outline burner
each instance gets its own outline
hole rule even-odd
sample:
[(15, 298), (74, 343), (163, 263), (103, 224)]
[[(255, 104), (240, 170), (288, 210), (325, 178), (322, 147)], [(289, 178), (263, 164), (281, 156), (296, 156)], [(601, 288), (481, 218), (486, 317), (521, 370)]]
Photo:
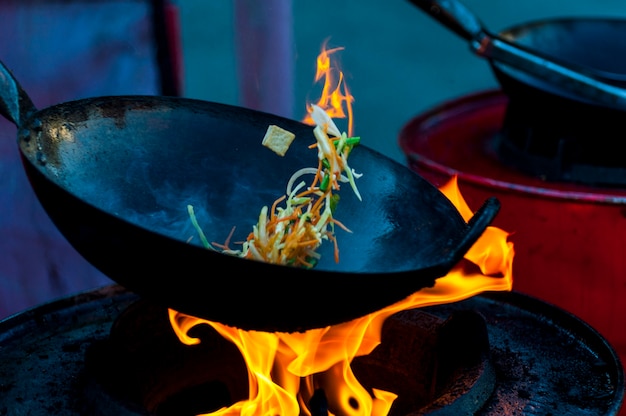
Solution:
[[(363, 385), (397, 391), (400, 395), (390, 415), (464, 414), (491, 415), (532, 413), (615, 415), (623, 401), (624, 383), (622, 368), (613, 350), (596, 331), (570, 314), (533, 298), (517, 293), (500, 292), (475, 296), (465, 301), (400, 312), (386, 320), (383, 330), (383, 342), (372, 354), (355, 359), (352, 369)], [(58, 415), (183, 415), (205, 410), (190, 407), (190, 403), (218, 407), (245, 398), (247, 386), (245, 367), (234, 347), (207, 328), (195, 334), (204, 340), (197, 348), (179, 345), (170, 329), (164, 309), (150, 304), (118, 286), (111, 286), (40, 306), (0, 322), (0, 414)]]
[(528, 174), (507, 163), (500, 158), (497, 150), (506, 115), (508, 99), (501, 90), (486, 90), (443, 103), (409, 121), (400, 132), (399, 142), (411, 168), (438, 187), (456, 175), (461, 193), (471, 208), (476, 209), (486, 196), (496, 196), (501, 203), (501, 208), (492, 225), (511, 233), (510, 239), (515, 245), (515, 261), (513, 265), (514, 290), (542, 299), (577, 315), (607, 338), (620, 354), (622, 361), (626, 362), (626, 334), (622, 317), (626, 315), (624, 276), (626, 272), (624, 265), (626, 225), (626, 189), (593, 186), (586, 184), (547, 181)]
[[(86, 377), (89, 381), (90, 409), (98, 403), (132, 403), (129, 409), (142, 408), (157, 416), (192, 415), (207, 413), (246, 399), (248, 382), (245, 364), (236, 348), (210, 327), (202, 326), (194, 328), (202, 342), (194, 346), (185, 346), (175, 337), (167, 317), (167, 309), (141, 300), (122, 312), (113, 325), (110, 337), (89, 347), (86, 358)], [(471, 311), (455, 312), (444, 321), (429, 314), (401, 313), (384, 323), (383, 344), (368, 356), (355, 358), (352, 367), (363, 386), (391, 391), (401, 396), (394, 402), (394, 414), (406, 415), (419, 409), (423, 411), (444, 406), (449, 409), (478, 411), (493, 391), (495, 377), (488, 360), (489, 346), (484, 319)]]

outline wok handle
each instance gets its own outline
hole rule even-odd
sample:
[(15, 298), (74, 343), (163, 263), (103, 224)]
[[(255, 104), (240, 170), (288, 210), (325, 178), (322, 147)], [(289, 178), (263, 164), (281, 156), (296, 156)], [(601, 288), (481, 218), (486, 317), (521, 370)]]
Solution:
[(427, 13), (446, 27), (470, 42), (471, 50), (481, 57), (497, 62), (508, 64), (513, 68), (518, 69), (558, 87), (583, 99), (612, 108), (626, 110), (626, 90), (606, 82), (602, 79), (581, 67), (562, 62), (525, 47), (506, 40), (489, 32), (475, 14), (459, 0), (408, 0), (413, 4)]
[(439, 0), (408, 0), (414, 5), (421, 9), (461, 37), (469, 41), (473, 41), (482, 38), (486, 33), (483, 25), (477, 17), (463, 4), (459, 1)]
[(500, 201), (495, 197), (489, 197), (483, 204), (470, 220), (468, 222), (468, 227), (467, 231), (457, 246), (457, 250), (450, 262), (450, 264), (455, 264), (462, 259), (465, 254), (484, 232), (489, 225), (490, 225), (500, 209)]
[(36, 111), (35, 107), (29, 97), (22, 88), (11, 72), (4, 63), (0, 61), (0, 114), (12, 122), (19, 128), (22, 120), (32, 113)]

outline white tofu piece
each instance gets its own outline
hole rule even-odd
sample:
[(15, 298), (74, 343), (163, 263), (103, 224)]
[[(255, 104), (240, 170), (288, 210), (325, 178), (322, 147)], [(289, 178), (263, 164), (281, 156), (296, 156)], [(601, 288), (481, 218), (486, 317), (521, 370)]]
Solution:
[(285, 156), (288, 149), (295, 138), (295, 134), (278, 126), (274, 125), (270, 125), (267, 130), (262, 142), (262, 145), (270, 149), (280, 156)]

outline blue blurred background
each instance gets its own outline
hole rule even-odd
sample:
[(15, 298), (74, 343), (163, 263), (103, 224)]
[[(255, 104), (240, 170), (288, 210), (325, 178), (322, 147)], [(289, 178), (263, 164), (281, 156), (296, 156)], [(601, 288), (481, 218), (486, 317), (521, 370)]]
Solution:
[[(362, 137), (362, 142), (401, 163), (407, 163), (398, 143), (399, 132), (412, 118), (445, 101), (498, 86), (487, 61), (471, 53), (468, 43), (406, 0), (329, 0), (307, 1), (273, 0), (192, 0), (98, 1), (2, 0), (0, 6), (0, 58), (12, 69), (39, 108), (81, 97), (117, 94), (156, 94), (159, 78), (155, 60), (155, 36), (150, 5), (172, 3), (177, 6), (181, 54), (171, 54), (182, 59), (182, 88), (179, 93), (186, 97), (250, 107), (298, 119), (304, 116), (306, 103), (317, 98), (314, 82), (316, 59), (323, 44), (344, 48), (337, 56), (354, 99), (354, 133)], [(0, 245), (0, 318), (56, 297), (111, 283), (73, 250), (43, 212), (26, 179), (15, 143), (15, 125), (0, 119)], [(521, 3), (510, 0), (464, 0), (492, 32), (532, 21), (556, 17), (596, 16), (626, 18), (625, 0), (527, 0)]]
[[(436, 104), (473, 92), (498, 86), (487, 62), (470, 51), (467, 42), (444, 27), (406, 0), (342, 0), (292, 1), (265, 0), (257, 2), (262, 9), (253, 22), (261, 34), (281, 30), (291, 41), (285, 50), (265, 55), (272, 59), (277, 71), (288, 72), (284, 83), (291, 84), (288, 91), (276, 91), (277, 86), (257, 83), (258, 93), (286, 102), (288, 116), (299, 119), (304, 113), (304, 104), (312, 89), (316, 57), (324, 40), (330, 38), (329, 45), (345, 47), (340, 54), (341, 65), (354, 98), (355, 133), (369, 146), (402, 163), (406, 161), (397, 143), (398, 132), (407, 121)], [(236, 13), (235, 2), (219, 0), (177, 0), (181, 15), (184, 62), (184, 96), (239, 105), (251, 106), (240, 95), (241, 77), (254, 76), (246, 62), (247, 75), (237, 76), (244, 53), (237, 52), (259, 40), (242, 29)], [(464, 4), (476, 13), (487, 28), (494, 32), (519, 24), (551, 17), (581, 16), (626, 17), (626, 2), (622, 0), (527, 0), (522, 2), (509, 0), (465, 0)]]
[[(0, 5), (0, 59), (12, 69), (39, 108), (71, 99), (98, 95), (158, 93), (160, 76), (155, 60), (156, 40), (162, 32), (153, 31), (151, 6), (173, 3), (177, 6), (182, 53), (173, 57), (182, 59), (182, 96), (254, 108), (302, 120), (307, 101), (316, 99), (314, 84), (316, 59), (324, 42), (343, 49), (338, 56), (354, 101), (354, 133), (362, 138), (362, 142), (404, 165), (406, 161), (397, 141), (400, 130), (414, 117), (435, 106), (469, 94), (499, 87), (487, 61), (473, 54), (466, 42), (406, 0), (319, 0), (315, 1), (265, 0), (113, 0), (103, 1), (73, 0), (1, 0)], [(15, 144), (15, 125), (0, 119), (0, 257), (0, 318), (66, 295), (113, 283), (89, 264), (64, 239), (39, 205), (25, 176)], [(533, 21), (561, 17), (626, 17), (626, 0), (463, 0), (492, 32)], [(620, 268), (616, 274), (596, 273), (604, 280), (583, 278), (566, 294), (558, 287), (559, 297), (567, 296), (598, 318), (603, 326), (618, 336), (624, 350), (621, 290), (626, 288)], [(571, 229), (563, 240), (573, 246), (579, 241), (583, 250), (597, 242), (585, 239), (586, 234), (560, 217), (550, 221), (538, 212), (544, 234), (552, 231), (545, 223)], [(587, 258), (565, 251), (562, 259), (546, 246), (545, 255), (556, 261), (582, 263)], [(539, 256), (534, 243), (526, 247), (519, 245), (519, 251)], [(615, 221), (610, 232), (622, 236), (624, 223)], [(574, 207), (577, 215), (590, 214), (591, 219), (595, 211)], [(622, 267), (624, 254), (614, 259), (616, 269)], [(577, 216), (576, 225), (592, 221)], [(594, 261), (614, 266), (602, 256)], [(589, 301), (596, 294), (602, 303)], [(597, 295), (603, 283), (608, 290)], [(595, 311), (614, 311), (602, 316)], [(569, 296), (579, 287), (581, 294)], [(534, 240), (544, 244), (541, 235)], [(626, 245), (618, 243), (615, 252)]]

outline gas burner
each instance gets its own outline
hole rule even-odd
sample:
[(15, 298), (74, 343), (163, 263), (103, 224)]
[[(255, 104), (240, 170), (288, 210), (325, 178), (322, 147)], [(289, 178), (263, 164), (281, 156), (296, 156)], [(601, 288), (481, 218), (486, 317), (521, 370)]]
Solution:
[[(465, 414), (488, 415), (538, 413), (615, 415), (622, 405), (624, 390), (623, 370), (613, 350), (595, 330), (569, 313), (531, 297), (514, 292), (499, 292), (478, 295), (464, 301), (400, 312), (387, 320), (383, 328), (382, 344), (369, 355), (353, 360), (353, 370), (364, 386), (382, 388), (399, 393), (390, 415)], [(246, 367), (234, 347), (207, 327), (194, 334), (204, 340), (200, 345), (191, 347), (179, 344), (169, 325), (166, 310), (142, 299), (118, 286), (111, 286), (56, 301), (21, 313), (0, 322), (0, 414), (58, 415), (192, 415), (247, 398)], [(315, 398), (323, 403), (323, 393)]]
[[(248, 382), (245, 364), (237, 349), (209, 326), (194, 327), (204, 332), (193, 334), (202, 340), (200, 344), (186, 347), (175, 337), (167, 317), (167, 310), (145, 301), (138, 301), (122, 312), (113, 324), (110, 337), (89, 347), (86, 359), (86, 373), (90, 387), (88, 396), (100, 398), (91, 403), (132, 403), (131, 409), (137, 407), (147, 409), (150, 414), (165, 416), (193, 415), (210, 412), (248, 398), (247, 390)], [(437, 408), (444, 407), (452, 412), (479, 410), (493, 392), (495, 377), (489, 359), (489, 342), (483, 318), (473, 311), (459, 311), (450, 315), (445, 321), (429, 314), (400, 313), (385, 323), (382, 340), (394, 340), (378, 347), (372, 354), (354, 359), (352, 369), (364, 386), (391, 391), (399, 395), (394, 404), (394, 414), (411, 414), (417, 409), (426, 414)], [(324, 408), (325, 392), (319, 391), (311, 401), (318, 401), (319, 409)], [(315, 404), (307, 403), (308, 409), (315, 410)]]
[(440, 186), (455, 176), (463, 196), (470, 207), (477, 208), (485, 196), (497, 196), (502, 208), (492, 224), (512, 234), (509, 239), (515, 244), (515, 261), (513, 265), (514, 287), (516, 291), (530, 295), (569, 311), (589, 324), (606, 338), (619, 353), (622, 362), (626, 362), (626, 333), (622, 317), (626, 315), (626, 304), (621, 300), (624, 296), (624, 236), (626, 232), (626, 188), (599, 187), (586, 184), (546, 180), (526, 173), (502, 159), (498, 151), (507, 114), (509, 100), (503, 91), (496, 89), (477, 92), (442, 103), (410, 120), (400, 132), (399, 142), (411, 168), (435, 185)]

